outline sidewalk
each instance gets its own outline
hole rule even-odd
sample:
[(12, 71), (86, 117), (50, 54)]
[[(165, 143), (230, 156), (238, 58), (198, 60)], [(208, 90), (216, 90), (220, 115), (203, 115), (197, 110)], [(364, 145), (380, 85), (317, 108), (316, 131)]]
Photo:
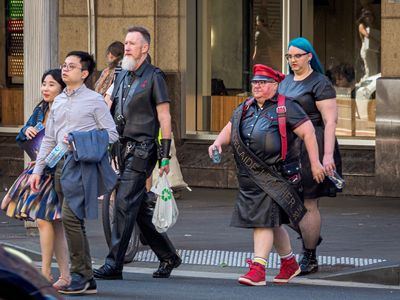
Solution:
[[(357, 197), (348, 195), (335, 198), (325, 198), (321, 200), (320, 205), (323, 222), (322, 235), (324, 239), (318, 250), (319, 260), (321, 265), (320, 272), (311, 276), (317, 278), (347, 270), (355, 270), (362, 266), (377, 267), (390, 264), (396, 264), (400, 262), (398, 252), (400, 248), (400, 198)], [(194, 188), (192, 192), (184, 191), (182, 199), (177, 200), (180, 214), (177, 224), (169, 231), (169, 236), (185, 259), (182, 268), (189, 270), (208, 271), (230, 271), (245, 267), (244, 260), (252, 253), (252, 230), (229, 227), (231, 214), (235, 200), (236, 190)], [(0, 241), (24, 248), (40, 253), (39, 237), (27, 237), (23, 222), (8, 218), (2, 210), (0, 216)], [(101, 219), (87, 222), (87, 228), (94, 264), (102, 264), (107, 251), (101, 223)], [(128, 265), (132, 267), (155, 267), (157, 263), (155, 257), (149, 252), (147, 247), (141, 246), (137, 261)], [(301, 254), (301, 244), (294, 233), (290, 232), (294, 253)], [(273, 254), (270, 259), (270, 268), (275, 269), (279, 267), (279, 258)], [(32, 256), (37, 261), (39, 256)]]

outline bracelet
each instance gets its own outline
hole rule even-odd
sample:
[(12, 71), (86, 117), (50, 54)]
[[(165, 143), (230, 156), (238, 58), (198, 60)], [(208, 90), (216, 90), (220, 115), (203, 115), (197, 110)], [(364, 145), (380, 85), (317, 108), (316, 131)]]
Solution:
[(164, 159), (161, 161), (161, 165), (159, 166), (163, 167), (167, 165), (169, 165), (169, 159)]

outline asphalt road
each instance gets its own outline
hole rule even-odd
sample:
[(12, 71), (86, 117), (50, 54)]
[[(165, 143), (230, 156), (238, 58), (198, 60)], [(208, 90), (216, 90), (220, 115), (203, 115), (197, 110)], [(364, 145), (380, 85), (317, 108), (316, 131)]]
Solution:
[[(306, 284), (292, 283), (285, 285), (275, 285), (267, 282), (267, 286), (259, 287), (253, 287), (241, 286), (233, 279), (222, 279), (173, 276), (169, 279), (153, 279), (150, 274), (128, 274), (124, 273), (124, 280), (112, 281), (97, 280), (99, 294), (87, 296), (83, 298), (89, 300), (134, 299), (161, 299), (165, 300), (188, 299), (196, 300), (205, 299), (254, 299), (265, 299), (284, 300), (293, 299), (354, 300), (378, 299), (382, 300), (387, 299), (400, 300), (400, 290), (359, 287), (324, 286), (312, 284)], [(69, 296), (64, 299), (76, 299), (76, 297)]]

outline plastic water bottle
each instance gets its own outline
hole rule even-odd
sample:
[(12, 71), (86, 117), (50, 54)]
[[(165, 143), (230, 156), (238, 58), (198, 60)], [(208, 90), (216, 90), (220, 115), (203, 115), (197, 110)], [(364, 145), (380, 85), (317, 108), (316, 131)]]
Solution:
[(341, 189), (343, 188), (345, 184), (345, 180), (334, 170), (333, 172), (333, 176), (328, 176), (328, 177), (336, 187), (336, 188)]
[(64, 156), (68, 149), (68, 145), (62, 142), (59, 142), (53, 149), (46, 158), (45, 161), (48, 166), (48, 167), (52, 168), (55, 167), (62, 157)]
[(217, 164), (221, 162), (221, 156), (219, 152), (217, 147), (214, 147), (213, 151), (212, 152), (212, 159), (213, 163)]
[(39, 132), (45, 128), (45, 127), (42, 122), (38, 122), (34, 127), (34, 129), (38, 132)]

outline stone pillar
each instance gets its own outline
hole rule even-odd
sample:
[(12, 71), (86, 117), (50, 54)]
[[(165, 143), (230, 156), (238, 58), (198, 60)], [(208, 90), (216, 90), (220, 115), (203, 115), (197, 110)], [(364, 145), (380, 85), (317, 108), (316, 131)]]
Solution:
[(381, 49), (382, 77), (377, 81), (376, 96), (377, 101), (376, 110), (376, 148), (375, 152), (376, 196), (387, 196), (398, 197), (400, 193), (400, 162), (398, 159), (398, 154), (400, 150), (400, 67), (398, 61), (400, 57), (400, 49), (397, 44), (400, 39), (400, 1), (396, 0), (384, 0), (382, 3), (382, 16)]
[(59, 63), (58, 58), (58, 1), (50, 0), (36, 0), (34, 1), (24, 1), (24, 115), (25, 121), (32, 113), (33, 109), (40, 99), (40, 95), (41, 77), (45, 70), (58, 67)]
[[(52, 68), (56, 68), (59, 64), (58, 59), (58, 1), (50, 0), (36, 0), (34, 1), (24, 1), (24, 119), (27, 120), (32, 113), (33, 109), (41, 98), (40, 91), (41, 81), (41, 77), (45, 70)], [(32, 234), (36, 231), (31, 229), (35, 227), (35, 223), (30, 222), (26, 222), (24, 226), (28, 229), (28, 234)]]

